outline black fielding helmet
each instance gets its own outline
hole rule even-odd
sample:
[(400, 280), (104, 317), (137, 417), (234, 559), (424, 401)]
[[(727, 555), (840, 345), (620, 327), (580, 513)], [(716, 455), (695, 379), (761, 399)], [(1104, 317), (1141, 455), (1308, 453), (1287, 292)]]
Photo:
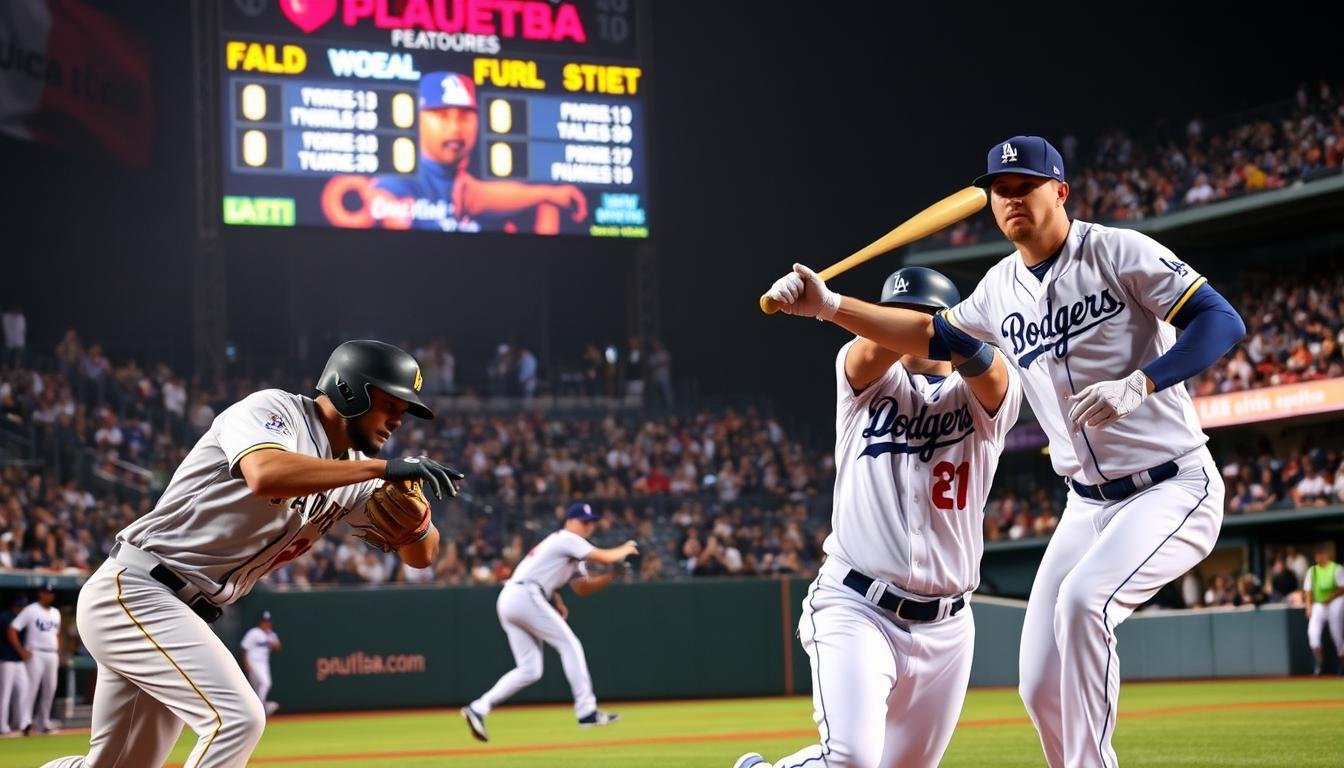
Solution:
[(317, 390), (328, 396), (339, 413), (346, 418), (358, 417), (370, 409), (373, 400), (368, 387), (375, 387), (409, 404), (408, 413), (424, 419), (433, 419), (433, 413), (421, 400), (418, 393), (423, 381), (419, 364), (411, 355), (396, 346), (375, 340), (352, 340), (341, 344), (334, 350), (317, 384)]
[(949, 278), (933, 269), (919, 266), (907, 266), (891, 274), (884, 283), (879, 303), (883, 305), (904, 305), (924, 307), (934, 311), (950, 308), (960, 302), (959, 291)]

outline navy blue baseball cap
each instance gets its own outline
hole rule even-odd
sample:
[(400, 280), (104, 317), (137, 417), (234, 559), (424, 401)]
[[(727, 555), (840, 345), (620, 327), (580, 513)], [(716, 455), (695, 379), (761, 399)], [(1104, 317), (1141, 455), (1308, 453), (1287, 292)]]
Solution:
[(419, 83), (419, 109), (462, 108), (476, 110), (477, 106), (475, 85), (472, 79), (461, 73), (447, 71), (425, 72)]
[(260, 615), (260, 620), (271, 620), (272, 616), (270, 610), (263, 610)]
[(979, 187), (989, 187), (996, 175), (1010, 173), (1049, 178), (1061, 182), (1065, 181), (1064, 165), (1061, 154), (1042, 136), (1015, 136), (992, 146), (987, 155), (987, 172), (974, 180), (973, 185)]
[(576, 502), (568, 507), (565, 517), (566, 520), (594, 521), (599, 519), (600, 515), (588, 503), (580, 502)]
[(42, 583), (39, 587), (39, 591), (55, 592), (55, 585), (53, 581), (47, 580)]

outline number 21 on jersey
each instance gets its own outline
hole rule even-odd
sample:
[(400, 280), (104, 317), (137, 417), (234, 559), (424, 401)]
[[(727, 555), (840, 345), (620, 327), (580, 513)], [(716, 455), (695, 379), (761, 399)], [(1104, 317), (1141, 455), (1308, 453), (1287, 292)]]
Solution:
[(969, 482), (969, 462), (962, 462), (956, 465), (946, 461), (941, 461), (933, 467), (932, 473), (933, 483), (931, 491), (931, 498), (935, 507), (945, 510), (957, 509), (964, 510), (966, 506)]

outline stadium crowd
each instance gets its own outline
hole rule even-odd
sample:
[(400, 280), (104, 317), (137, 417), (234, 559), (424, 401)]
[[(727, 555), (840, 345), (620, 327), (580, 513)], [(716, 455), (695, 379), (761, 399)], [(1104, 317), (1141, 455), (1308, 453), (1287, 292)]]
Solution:
[[(1159, 125), (1149, 136), (1140, 138), (1119, 128), (1106, 132), (1086, 145), (1073, 135), (1062, 136), (1059, 144), (1072, 190), (1068, 205), (1072, 216), (1088, 221), (1117, 222), (1145, 219), (1238, 196), (1281, 188), (1339, 172), (1344, 155), (1344, 100), (1337, 85), (1322, 81), (1313, 86), (1303, 83), (1290, 101), (1210, 122), (1192, 116), (1181, 133)], [(925, 242), (931, 245), (959, 247), (1000, 237), (990, 217), (980, 216), (960, 223)]]
[[(606, 511), (595, 540), (603, 545), (634, 538), (642, 545), (634, 576), (641, 579), (815, 572), (829, 525), (834, 462), (829, 452), (787, 430), (780, 421), (751, 408), (706, 409), (682, 415), (628, 409), (549, 414), (524, 408), (504, 414), (448, 411), (432, 423), (409, 421), (385, 448), (389, 455), (426, 454), (441, 457), (469, 473), (461, 499), (438, 510), (444, 547), (433, 569), (413, 570), (351, 536), (329, 538), (269, 577), (277, 585), (390, 582), (486, 583), (505, 579), (530, 546), (555, 527), (566, 502), (581, 497)], [(113, 364), (97, 343), (85, 344), (73, 329), (58, 343), (49, 365), (25, 367), (25, 349), (8, 349), (0, 371), (0, 449), (20, 458), (0, 469), (0, 567), (87, 572), (107, 555), (116, 532), (148, 509), (194, 441), (224, 407), (270, 382), (244, 376), (210, 388), (196, 387), (164, 365), (144, 366), (130, 359)], [(1276, 458), (1269, 450), (1225, 463), (1230, 513), (1344, 503), (1344, 469), (1338, 452), (1307, 451)], [(1037, 485), (1012, 472), (993, 494), (984, 514), (986, 541), (1049, 537), (1062, 514), (1064, 485), (1043, 481)], [(1282, 333), (1285, 322), (1301, 328), (1300, 312), (1327, 312), (1329, 328), (1337, 328), (1337, 299), (1312, 298), (1316, 289), (1302, 284), (1259, 296), (1272, 333)], [(451, 365), (444, 362), (445, 347), (429, 345), (417, 351), (428, 360), (426, 389), (451, 392)]]
[(1344, 375), (1344, 279), (1337, 262), (1318, 265), (1314, 274), (1288, 279), (1277, 279), (1246, 286), (1237, 303), (1248, 328), (1248, 336), (1221, 361), (1186, 384), (1192, 395), (1201, 396), (1335, 377)]

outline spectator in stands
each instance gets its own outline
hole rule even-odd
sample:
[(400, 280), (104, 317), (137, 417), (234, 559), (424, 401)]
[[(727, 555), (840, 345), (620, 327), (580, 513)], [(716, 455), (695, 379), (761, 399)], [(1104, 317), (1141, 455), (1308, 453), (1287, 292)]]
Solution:
[(23, 366), (26, 344), (27, 324), (26, 317), (22, 309), (18, 304), (14, 304), (0, 318), (0, 322), (3, 326), (4, 346), (4, 357), (0, 361), (0, 367), (7, 367), (17, 369)]
[(1269, 602), (1285, 602), (1300, 589), (1300, 583), (1295, 574), (1287, 567), (1284, 557), (1281, 553), (1276, 553), (1273, 558), (1272, 565), (1268, 576)]
[(1313, 462), (1307, 461), (1303, 467), (1303, 478), (1293, 487), (1292, 496), (1295, 507), (1322, 507), (1331, 504), (1332, 486), (1327, 483)]
[(629, 344), (623, 359), (623, 391), (625, 396), (630, 398), (639, 399), (643, 397), (644, 389), (644, 372), (645, 362), (639, 338), (632, 336), (629, 340)]
[(1202, 604), (1211, 607), (1231, 604), (1235, 593), (1231, 586), (1227, 577), (1221, 574), (1216, 574), (1212, 583), (1205, 592)]
[(650, 352), (648, 362), (652, 379), (661, 399), (661, 404), (670, 407), (673, 403), (673, 389), (671, 371), (671, 355), (659, 339), (652, 339), (650, 343)]
[(524, 398), (531, 398), (535, 396), (538, 383), (538, 361), (536, 357), (530, 350), (520, 347), (517, 351), (516, 367), (519, 393)]
[(1232, 599), (1232, 604), (1236, 606), (1247, 606), (1258, 607), (1266, 601), (1266, 596), (1256, 576), (1251, 573), (1244, 573), (1238, 578), (1236, 592)]
[(1192, 569), (1182, 577), (1180, 590), (1183, 603), (1185, 608), (1199, 608), (1202, 604), (1202, 589), (1196, 569)]

